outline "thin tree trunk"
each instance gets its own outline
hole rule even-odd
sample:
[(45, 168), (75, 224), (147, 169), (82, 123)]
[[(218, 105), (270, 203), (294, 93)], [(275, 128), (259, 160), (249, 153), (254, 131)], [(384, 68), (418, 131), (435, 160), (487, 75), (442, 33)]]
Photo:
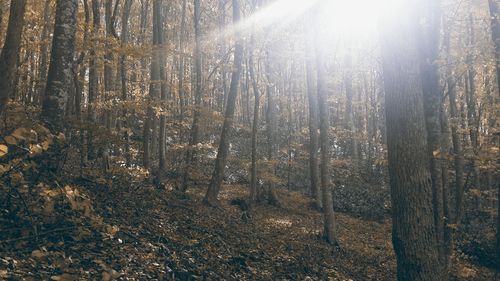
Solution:
[[(133, 0), (126, 0), (122, 15), (122, 26), (121, 41), (122, 47), (127, 47), (129, 40), (129, 21), (130, 13), (133, 2)], [(123, 137), (124, 143), (124, 150), (126, 165), (128, 167), (132, 166), (131, 165), (130, 144), (130, 140), (128, 128), (129, 125), (127, 121), (127, 111), (125, 108), (122, 113), (124, 133)], [(127, 67), (126, 63), (127, 55), (123, 54), (120, 61), (121, 82), (122, 100), (124, 102), (128, 100), (127, 73)]]
[(321, 185), (324, 221), (324, 236), (328, 243), (332, 245), (338, 245), (336, 234), (336, 224), (334, 215), (332, 191), (332, 186), (330, 170), (330, 139), (329, 135), (330, 131), (330, 120), (328, 96), (326, 85), (326, 76), (325, 51), (318, 37), (320, 35), (316, 35), (315, 39), (316, 53), (317, 81), (317, 85), (319, 112), (319, 119), (320, 137), (319, 141), (321, 150), (320, 157), (320, 179)]
[(499, 15), (498, 0), (488, 0), (491, 24), (492, 39), (494, 44), (495, 50), (495, 54), (496, 62), (495, 66), (496, 68), (497, 86), (497, 90), (500, 96), (500, 32)]
[[(276, 87), (274, 84), (272, 71), (271, 66), (271, 57), (269, 53), (268, 54), (265, 69), (267, 80), (267, 85), (266, 89), (267, 95), (267, 110), (266, 114), (267, 134), (267, 147), (268, 161), (272, 163), (275, 158), (276, 147), (275, 134), (277, 124), (276, 107), (277, 107), (275, 103)], [(268, 184), (268, 188), (266, 196), (270, 204), (279, 206), (279, 201), (275, 192), (275, 183), (271, 180)], [(273, 170), (272, 172), (276, 174), (276, 168), (274, 168), (274, 164), (270, 164)]]
[[(320, 187), (320, 179), (318, 155), (319, 141), (319, 136), (318, 132), (319, 128), (319, 124), (318, 94), (314, 80), (315, 77), (314, 72), (314, 57), (315, 57), (313, 45), (314, 38), (312, 30), (308, 30), (305, 44), (306, 48), (306, 74), (307, 90), (309, 109), (309, 134), (310, 138), (309, 149), (309, 164), (310, 172), (311, 194), (315, 201), (316, 206), (319, 210), (322, 206), (322, 197)], [(307, 24), (306, 28), (311, 29), (311, 24)]]
[[(99, 94), (99, 74), (97, 69), (98, 65), (96, 51), (98, 47), (96, 43), (94, 43), (90, 51), (89, 74), (89, 86), (87, 112), (87, 116), (89, 124), (95, 125), (97, 120), (96, 111), (96, 105)], [(101, 5), (99, 0), (92, 0), (93, 22), (93, 39), (95, 39), (99, 36), (100, 24), (101, 17), (100, 16), (100, 9)], [(94, 130), (92, 127), (87, 133), (87, 149), (88, 159), (92, 160), (96, 158), (96, 150), (94, 146)]]
[[(454, 209), (455, 215), (452, 221), (456, 225), (459, 221), (460, 214), (462, 207), (463, 196), (464, 190), (464, 159), (461, 138), (460, 140), (458, 121), (459, 123), (459, 117), (457, 105), (456, 90), (456, 83), (453, 78), (451, 68), (448, 67), (446, 75), (448, 90), (447, 95), (449, 100), (450, 116), (452, 121), (450, 124), (453, 148), (455, 175), (455, 200)], [(447, 63), (449, 66), (451, 62), (450, 53), (451, 50), (450, 45), (450, 41), (451, 25), (448, 21), (447, 23), (445, 35), (443, 44), (447, 55)]]
[(44, 23), (41, 36), (40, 56), (38, 68), (39, 68), (37, 86), (37, 101), (41, 104), (43, 97), (43, 92), (45, 89), (47, 72), (47, 68), (49, 53), (49, 48), (50, 44), (49, 40), (50, 30), (54, 23), (50, 21), (51, 17), (51, 10), (50, 6), (51, 0), (46, 0), (44, 7)]
[(161, 77), (160, 64), (161, 58), (160, 31), (159, 21), (161, 12), (161, 0), (154, 0), (153, 3), (153, 57), (151, 63), (151, 72), (148, 107), (147, 112), (146, 121), (144, 126), (143, 147), (143, 164), (145, 168), (150, 168), (151, 155), (154, 153), (154, 145), (157, 141), (156, 139), (155, 128), (157, 127), (156, 120), (156, 116), (153, 111), (153, 104), (157, 103), (161, 93)]
[(200, 131), (199, 125), (201, 116), (201, 110), (203, 94), (202, 91), (202, 82), (201, 47), (200, 21), (201, 11), (201, 0), (194, 0), (194, 19), (195, 41), (194, 53), (195, 83), (195, 103), (191, 133), (189, 145), (186, 157), (186, 168), (183, 177), (183, 182), (181, 188), (182, 191), (187, 191), (191, 169), (196, 156), (195, 145), (198, 144)]
[[(257, 185), (257, 157), (258, 159), (257, 150), (257, 138), (259, 122), (260, 95), (255, 75), (254, 66), (254, 58), (255, 38), (253, 33), (250, 40), (250, 46), (249, 50), (250, 54), (249, 61), (249, 73), (252, 85), (254, 96), (254, 111), (252, 128), (251, 149), (251, 169), (250, 192), (250, 200), (253, 205), (257, 200), (257, 196), (258, 190)], [(256, 5), (256, 3), (253, 4)]]
[[(165, 109), (168, 93), (168, 87), (166, 82), (167, 78), (165, 67), (166, 62), (165, 45), (165, 34), (163, 26), (166, 19), (166, 11), (168, 11), (168, 7), (165, 7), (163, 11), (160, 13), (158, 21), (159, 45), (161, 46), (162, 50), (160, 54), (160, 66), (161, 88), (161, 92), (160, 97), (162, 105), (162, 111), (167, 111)], [(166, 118), (165, 114), (161, 114), (159, 122), (159, 141), (158, 146), (159, 168), (159, 176), (161, 177), (166, 168)]]
[(352, 57), (350, 53), (345, 55), (344, 62), (344, 70), (343, 81), (345, 89), (346, 95), (346, 102), (345, 121), (346, 129), (349, 130), (349, 152), (352, 159), (356, 165), (359, 160), (359, 156), (357, 136), (356, 128), (354, 123), (355, 119), (354, 115), (353, 102), (352, 103), (354, 93), (353, 88), (352, 82), (353, 76), (353, 72)]
[[(236, 39), (235, 44), (234, 63), (228, 99), (218, 152), (216, 160), (215, 167), (207, 192), (204, 199), (205, 203), (214, 206), (218, 206), (218, 195), (224, 174), (226, 161), (227, 160), (229, 145), (229, 132), (232, 128), (235, 108), (240, 78), (242, 70), (243, 52), (243, 44), (241, 36), (239, 32), (235, 35)], [(233, 6), (233, 25), (236, 26), (240, 20), (240, 14), (241, 12), (239, 0), (232, 0)]]

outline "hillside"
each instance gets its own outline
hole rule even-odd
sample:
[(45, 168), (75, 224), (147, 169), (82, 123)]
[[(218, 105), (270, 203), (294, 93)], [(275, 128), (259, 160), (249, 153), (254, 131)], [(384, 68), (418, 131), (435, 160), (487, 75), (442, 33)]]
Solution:
[[(388, 218), (382, 223), (354, 218), (347, 214), (336, 214), (339, 237), (341, 247), (333, 248), (321, 239), (322, 225), (321, 213), (313, 209), (311, 200), (298, 193), (282, 191), (278, 194), (284, 207), (278, 208), (263, 204), (252, 208), (250, 218), (242, 215), (241, 208), (231, 204), (232, 200), (247, 193), (246, 186), (225, 186), (221, 192), (221, 209), (214, 209), (201, 203), (203, 188), (194, 188), (185, 196), (175, 192), (146, 186), (128, 187), (109, 186), (87, 182), (87, 187), (80, 189), (80, 196), (92, 204), (92, 211), (76, 211), (72, 216), (54, 223), (54, 227), (39, 232), (37, 236), (13, 236), (8, 234), (23, 233), (23, 229), (10, 229), (1, 235), (0, 278), (10, 280), (116, 280), (143, 280), (147, 279), (168, 280), (395, 280), (395, 259), (390, 238), (391, 224)], [(487, 269), (476, 267), (461, 259), (456, 269), (461, 280), (492, 280), (493, 273)]]

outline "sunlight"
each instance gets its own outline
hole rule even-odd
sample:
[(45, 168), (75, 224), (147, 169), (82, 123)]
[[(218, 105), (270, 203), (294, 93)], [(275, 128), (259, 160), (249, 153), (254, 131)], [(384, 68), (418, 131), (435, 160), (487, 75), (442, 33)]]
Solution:
[[(398, 0), (312, 0), (308, 1), (300, 0), (277, 0), (267, 5), (260, 7), (251, 15), (244, 19), (236, 26), (228, 25), (224, 31), (216, 30), (207, 38), (214, 38), (231, 37), (235, 31), (243, 32), (247, 32), (252, 30), (256, 27), (267, 29), (285, 25), (295, 22), (309, 15), (312, 21), (319, 20), (319, 30), (314, 31), (321, 33), (321, 40), (328, 43), (338, 42), (339, 39), (345, 40), (352, 43), (352, 41), (367, 42), (374, 41), (377, 34), (377, 27), (380, 19), (385, 19), (389, 18), (396, 19), (402, 5), (404, 1)], [(320, 5), (320, 9), (315, 9)]]

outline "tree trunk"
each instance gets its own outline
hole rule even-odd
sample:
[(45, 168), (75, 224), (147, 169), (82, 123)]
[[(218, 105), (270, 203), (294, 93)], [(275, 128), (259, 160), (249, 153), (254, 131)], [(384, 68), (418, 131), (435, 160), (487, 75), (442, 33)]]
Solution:
[[(276, 91), (272, 75), (271, 62), (271, 57), (268, 52), (267, 59), (265, 69), (267, 80), (267, 85), (266, 89), (267, 95), (267, 110), (266, 114), (267, 134), (267, 148), (268, 160), (271, 164), (274, 159), (275, 159), (276, 145), (275, 136), (277, 124), (275, 97)], [(271, 180), (268, 184), (267, 194), (260, 194), (266, 196), (270, 204), (279, 205), (279, 201), (275, 192), (275, 183)], [(274, 174), (276, 172), (276, 168), (274, 168), (274, 164), (271, 165)]]
[(49, 41), (50, 31), (53, 25), (53, 22), (51, 22), (51, 0), (46, 0), (44, 7), (44, 23), (41, 36), (40, 56), (38, 68), (39, 68), (37, 86), (37, 102), (41, 104), (43, 97), (43, 91), (45, 90), (46, 82), (45, 84), (47, 73), (47, 68), (50, 42)]
[(421, 19), (414, 13), (423, 2), (413, 1), (409, 3), (400, 4), (399, 15), (382, 19), (381, 37), (383, 74), (384, 78), (388, 155), (392, 205), (393, 229), (393, 243), (397, 261), (397, 276), (399, 281), (421, 281), (444, 280), (444, 275), (441, 269), (438, 255), (432, 205), (432, 180), (430, 172), (427, 137), (425, 122), (423, 102), (422, 78), (419, 67), (418, 36), (418, 25)]
[[(122, 47), (126, 47), (129, 41), (129, 21), (130, 13), (133, 2), (133, 0), (126, 0), (122, 15), (122, 26), (121, 41)], [(129, 125), (127, 121), (127, 111), (125, 108), (122, 113), (123, 120), (122, 125), (124, 129), (124, 133), (123, 137), (124, 143), (124, 150), (126, 165), (129, 168), (131, 164), (130, 145), (130, 140), (128, 128)], [(122, 100), (124, 102), (128, 100), (127, 73), (127, 69), (126, 64), (127, 55), (123, 54), (120, 61), (121, 84)]]
[(203, 95), (202, 90), (202, 79), (201, 48), (200, 20), (201, 12), (201, 0), (194, 0), (194, 19), (195, 41), (194, 53), (195, 83), (195, 102), (190, 140), (186, 158), (186, 168), (185, 168), (181, 190), (186, 192), (188, 186), (191, 168), (196, 156), (195, 146), (199, 141), (200, 128), (199, 127)]
[(26, 7), (26, 0), (12, 0), (11, 2), (9, 19), (6, 38), (0, 57), (0, 115), (2, 114), (7, 104), (8, 100), (13, 94), (15, 86), (15, 76), (17, 68), (17, 60), (20, 48), (24, 23), (24, 18)]
[[(242, 70), (243, 52), (243, 42), (240, 34), (238, 32), (236, 35), (233, 72), (232, 73), (231, 82), (224, 120), (218, 152), (215, 165), (215, 168), (206, 194), (204, 200), (207, 204), (214, 206), (218, 205), (218, 201), (217, 197), (221, 186), (228, 154), (229, 144), (229, 133), (232, 128), (235, 108), (240, 78)], [(232, 0), (233, 6), (233, 25), (236, 26), (240, 20), (240, 0)]]
[[(95, 125), (97, 117), (96, 114), (96, 105), (99, 93), (99, 78), (98, 65), (96, 51), (98, 47), (96, 43), (92, 44), (90, 52), (89, 71), (89, 86), (88, 95), (87, 116), (89, 124)], [(100, 9), (101, 5), (99, 0), (92, 0), (93, 22), (93, 39), (95, 40), (99, 36), (100, 24), (101, 17), (100, 16)], [(87, 149), (88, 159), (92, 160), (96, 158), (96, 150), (94, 146), (94, 130), (92, 127), (87, 134)]]
[(330, 170), (330, 139), (329, 135), (330, 127), (330, 120), (328, 96), (326, 85), (326, 74), (325, 53), (324, 46), (316, 36), (315, 40), (316, 54), (317, 80), (317, 85), (319, 112), (319, 119), (320, 137), (319, 141), (321, 150), (320, 157), (320, 179), (324, 220), (324, 237), (331, 245), (338, 245), (336, 234), (336, 226), (334, 214), (332, 192), (332, 186)]
[(315, 75), (314, 74), (314, 59), (315, 55), (313, 46), (314, 42), (313, 33), (311, 29), (311, 24), (307, 24), (306, 28), (308, 29), (305, 45), (306, 49), (306, 75), (309, 115), (309, 135), (310, 139), (309, 148), (309, 164), (311, 188), (311, 195), (315, 200), (316, 207), (321, 210), (322, 204), (322, 197), (320, 187), (320, 179), (318, 158), (319, 138), (318, 129), (319, 131), (318, 99), (316, 86), (314, 82)]
[(73, 77), (72, 73), (73, 67), (73, 60), (75, 45), (75, 40), (78, 6), (78, 0), (58, 0), (56, 8), (56, 17), (51, 56), (51, 62), (49, 67), (47, 83), (46, 89), (43, 101), (41, 117), (50, 129), (55, 132), (61, 132), (64, 128), (64, 115), (68, 96), (73, 84)]
[(257, 83), (254, 70), (254, 55), (253, 53), (255, 45), (255, 38), (253, 33), (251, 37), (249, 64), (249, 73), (252, 85), (254, 96), (254, 111), (252, 128), (251, 149), (251, 169), (250, 192), (250, 200), (253, 205), (257, 200), (258, 187), (257, 178), (257, 138), (259, 122), (260, 96), (260, 92)]
[(352, 103), (354, 93), (352, 80), (353, 78), (353, 72), (352, 57), (350, 53), (347, 53), (344, 59), (344, 64), (343, 83), (345, 88), (346, 98), (346, 108), (344, 120), (345, 120), (345, 126), (349, 133), (349, 142), (348, 151), (352, 160), (356, 165), (359, 160), (359, 155), (356, 129), (354, 121), (355, 121), (353, 105), (353, 101)]
[(185, 74), (185, 61), (184, 57), (185, 47), (185, 41), (184, 36), (185, 38), (186, 14), (186, 8), (187, 0), (183, 0), (182, 4), (181, 21), (181, 25), (179, 37), (179, 47), (180, 53), (178, 58), (179, 60), (178, 86), (179, 96), (180, 113), (180, 117), (181, 123), (184, 118), (186, 103), (184, 84)]
[(491, 23), (492, 39), (494, 43), (495, 51), (496, 65), (495, 63), (497, 78), (497, 90), (500, 95), (500, 32), (499, 15), (498, 0), (488, 0)]
[(160, 68), (161, 54), (160, 30), (161, 4), (161, 0), (154, 0), (153, 3), (153, 51), (153, 55), (151, 63), (151, 72), (149, 92), (149, 102), (147, 112), (146, 121), (144, 126), (143, 149), (143, 164), (146, 169), (150, 167), (151, 156), (154, 152), (154, 143), (157, 141), (155, 132), (156, 122), (156, 115), (153, 110), (153, 104), (157, 103), (161, 93), (161, 72)]
[(444, 265), (446, 260), (444, 247), (443, 194), (443, 187), (441, 166), (440, 162), (442, 158), (441, 137), (441, 118), (440, 110), (442, 102), (442, 95), (439, 83), (439, 75), (437, 61), (439, 54), (440, 13), (440, 1), (425, 0), (420, 9), (420, 17), (427, 19), (427, 24), (420, 26), (418, 33), (418, 44), (420, 60), (420, 69), (421, 75), (425, 116), (425, 122), (427, 134), (428, 152), (430, 163), (430, 171), (432, 182), (432, 199), (434, 223), (436, 232), (438, 252), (440, 260)]
[(444, 217), (443, 220), (443, 235), (444, 243), (443, 247), (444, 253), (444, 268), (447, 272), (449, 271), (452, 246), (452, 230), (449, 225), (451, 222), (450, 199), (450, 190), (448, 172), (448, 163), (447, 159), (449, 156), (448, 152), (450, 151), (449, 144), (450, 136), (448, 118), (447, 114), (444, 107), (444, 103), (441, 103), (440, 110), (441, 132), (441, 142), (443, 155), (442, 153), (441, 158), (442, 186), (443, 215)]
[(467, 108), (467, 122), (473, 155), (471, 160), (473, 176), (473, 188), (477, 189), (481, 189), (480, 184), (480, 175), (479, 166), (476, 159), (478, 157), (479, 141), (479, 119), (476, 107), (476, 87), (475, 83), (476, 73), (474, 66), (474, 61), (472, 51), (476, 42), (475, 35), (473, 17), (471, 13), (469, 16), (469, 30), (468, 47), (470, 50), (466, 57), (467, 72), (466, 79), (465, 95)]
[[(462, 201), (464, 190), (464, 159), (461, 139), (459, 133), (459, 117), (457, 105), (456, 90), (456, 82), (453, 78), (453, 74), (451, 69), (449, 66), (446, 71), (447, 94), (449, 101), (450, 116), (451, 120), (450, 125), (453, 149), (455, 176), (455, 201), (454, 208), (455, 216), (452, 222), (457, 225), (459, 219), (459, 214), (462, 207)], [(451, 50), (450, 41), (451, 23), (447, 22), (446, 30), (443, 42), (444, 49), (447, 55), (447, 65), (451, 65), (451, 58), (450, 54)]]
[[(168, 93), (168, 87), (166, 82), (167, 78), (165, 67), (166, 63), (165, 44), (165, 39), (164, 24), (166, 20), (166, 12), (168, 9), (166, 6), (160, 13), (158, 20), (159, 45), (161, 49), (160, 58), (160, 66), (161, 88), (161, 93), (160, 95), (162, 112), (165, 113), (166, 109), (166, 104)], [(165, 114), (161, 114), (159, 122), (159, 141), (158, 145), (159, 167), (159, 175), (160, 177), (166, 168), (166, 118)]]

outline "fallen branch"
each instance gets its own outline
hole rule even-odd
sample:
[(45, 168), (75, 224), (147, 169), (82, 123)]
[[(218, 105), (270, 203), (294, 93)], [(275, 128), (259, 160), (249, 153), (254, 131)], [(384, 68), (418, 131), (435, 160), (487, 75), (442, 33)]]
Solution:
[(38, 237), (47, 235), (52, 233), (75, 229), (77, 227), (66, 227), (68, 228), (63, 228), (55, 229), (39, 233), (35, 235), (31, 235), (22, 237), (16, 238), (0, 241), (0, 244), (7, 243), (15, 242), (16, 241), (25, 240)]

